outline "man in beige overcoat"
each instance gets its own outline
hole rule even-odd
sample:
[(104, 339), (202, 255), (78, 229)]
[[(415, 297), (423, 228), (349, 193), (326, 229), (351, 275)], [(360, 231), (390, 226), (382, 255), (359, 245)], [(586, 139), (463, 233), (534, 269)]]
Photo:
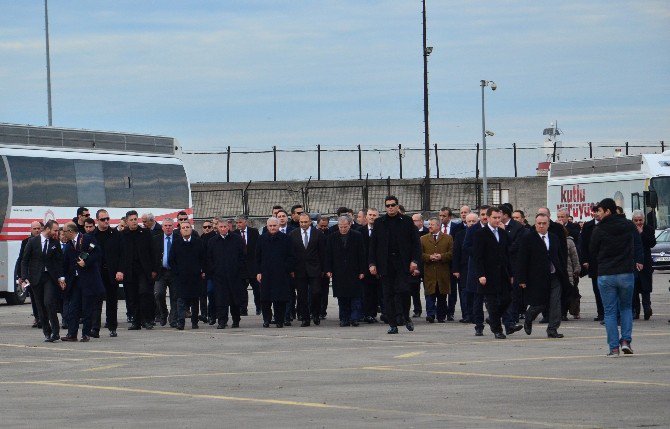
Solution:
[(453, 241), (452, 237), (447, 234), (443, 234), (440, 229), (441, 224), (438, 218), (431, 218), (429, 221), (429, 234), (424, 235), (420, 239), (422, 250), (422, 258), (424, 265), (424, 272), (423, 277), (426, 305), (426, 322), (433, 323), (437, 317), (438, 323), (444, 323), (447, 315), (447, 297), (450, 292), (450, 265), (452, 257)]

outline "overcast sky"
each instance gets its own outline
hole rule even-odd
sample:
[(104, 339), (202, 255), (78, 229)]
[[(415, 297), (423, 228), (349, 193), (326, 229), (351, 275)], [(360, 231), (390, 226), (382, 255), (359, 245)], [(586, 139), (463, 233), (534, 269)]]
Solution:
[[(328, 147), (423, 145), (423, 90), (421, 4), (419, 0), (375, 1), (122, 1), (104, 2), (52, 0), (49, 5), (54, 126), (168, 135), (178, 138), (186, 151), (219, 148), (302, 148), (321, 144)], [(656, 142), (668, 139), (670, 111), (670, 1), (440, 1), (428, 0), (428, 45), (435, 48), (429, 60), (431, 142), (445, 146), (472, 145), (481, 139), (481, 79), (495, 80), (499, 90), (486, 92), (487, 128), (496, 132), (489, 145), (541, 144), (543, 128), (555, 119), (564, 133), (564, 142)], [(0, 0), (0, 122), (43, 125), (47, 122), (43, 0)]]

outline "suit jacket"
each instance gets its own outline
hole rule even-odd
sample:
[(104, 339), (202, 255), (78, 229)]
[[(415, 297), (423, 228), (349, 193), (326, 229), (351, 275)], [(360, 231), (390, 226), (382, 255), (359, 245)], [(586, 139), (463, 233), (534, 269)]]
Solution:
[[(509, 293), (511, 286), (512, 270), (509, 255), (509, 238), (504, 229), (498, 227), (499, 242), (491, 229), (488, 225), (475, 232), (473, 252), (474, 266), (474, 280), (478, 283), (477, 292), (483, 294), (490, 294)], [(486, 277), (486, 284), (482, 286), (479, 282), (479, 277)]]
[[(246, 233), (245, 256), (245, 266), (241, 273), (242, 277), (247, 279), (254, 278), (257, 272), (255, 254), (257, 244), (260, 234), (258, 229), (248, 226), (247, 227)], [(241, 237), (241, 231), (237, 229), (231, 232), (238, 235)]]
[(453, 239), (461, 230), (465, 230), (466, 226), (461, 222), (457, 222), (451, 221), (450, 224), (449, 234)]
[[(165, 255), (165, 234), (161, 231), (160, 233), (152, 235), (152, 245), (154, 250), (155, 264), (158, 268), (157, 272), (160, 278), (162, 272), (164, 271), (163, 262), (163, 258), (167, 257), (169, 266), (169, 255)], [(173, 232), (171, 236), (172, 244), (173, 247), (175, 242), (182, 239), (181, 235), (177, 235)]]
[(515, 272), (518, 283), (528, 285), (524, 291), (524, 300), (531, 305), (544, 305), (548, 303), (551, 287), (550, 263), (554, 266), (556, 275), (564, 289), (570, 288), (567, 270), (567, 260), (561, 258), (559, 239), (554, 233), (547, 233), (549, 241), (549, 250), (547, 250), (546, 245), (536, 231), (531, 231), (520, 238), (520, 244), (518, 249)]
[(213, 237), (208, 241), (207, 248), (206, 267), (209, 278), (213, 279), (215, 283), (225, 285), (236, 291), (242, 287), (242, 278), (246, 267), (244, 246), (244, 242), (240, 235), (229, 232), (225, 239), (219, 234)]
[(108, 279), (102, 279), (115, 284), (115, 275), (118, 269), (120, 254), (120, 232), (113, 228), (109, 228), (105, 231), (95, 230), (94, 235), (101, 248), (101, 260), (99, 265), (101, 269), (101, 275), (108, 275)]
[(475, 277), (474, 248), (474, 243), (476, 232), (483, 228), (480, 221), (479, 221), (466, 229), (466, 233), (464, 237), (462, 248), (462, 253), (461, 257), (467, 261), (466, 289), (468, 292), (475, 293), (477, 292), (479, 283)]
[(24, 251), (25, 247), (28, 242), (32, 237), (33, 236), (29, 236), (21, 241), (21, 243), (20, 249), (15, 265), (14, 276), (14, 280), (15, 280), (21, 277), (21, 264)]
[[(388, 273), (389, 247), (389, 241), (390, 231), (388, 223), (388, 215), (384, 215), (375, 220), (372, 236), (370, 238), (370, 244), (368, 258), (368, 264), (376, 266), (379, 275), (383, 276)], [(398, 214), (400, 224), (398, 241), (399, 245), (399, 258), (402, 267), (407, 269), (407, 276), (410, 277), (409, 268), (410, 262), (421, 263), (421, 248), (418, 230), (409, 216)]]
[(197, 237), (192, 236), (188, 243), (181, 237), (177, 237), (171, 247), (168, 259), (173, 275), (175, 287), (175, 293), (178, 298), (187, 299), (199, 298), (201, 291), (201, 275), (204, 271), (205, 253), (205, 248), (203, 240)]
[[(68, 242), (65, 247), (64, 267), (67, 287), (65, 293), (70, 294), (75, 283), (80, 289), (82, 294), (86, 296), (97, 296), (101, 297), (105, 294), (105, 290), (101, 275), (100, 263), (102, 259), (102, 248), (98, 244), (93, 234), (80, 234), (81, 241), (79, 245), (76, 243)], [(84, 266), (80, 267), (77, 262), (82, 252), (88, 253)]]
[(322, 276), (324, 271), (323, 267), (324, 265), (326, 249), (326, 243), (324, 235), (315, 227), (311, 226), (309, 240), (307, 248), (304, 247), (303, 238), (303, 232), (301, 228), (295, 229), (288, 234), (293, 243), (293, 252), (296, 259), (295, 272), (295, 276), (300, 278), (309, 277), (313, 278)]
[(48, 275), (55, 284), (58, 280), (58, 278), (63, 277), (63, 255), (60, 245), (59, 240), (48, 239), (47, 250), (46, 257), (43, 253), (43, 248), (41, 242), (42, 235), (40, 233), (38, 236), (32, 237), (27, 242), (22, 256), (21, 265), (21, 277), (28, 280), (31, 285), (37, 285), (46, 267)]
[(290, 273), (294, 271), (295, 261), (293, 250), (292, 240), (286, 234), (278, 233), (271, 235), (268, 233), (264, 233), (259, 238), (258, 244), (256, 248), (256, 264), (258, 272), (263, 275), (260, 284), (260, 293), (261, 301), (279, 301), (288, 302), (292, 296), (291, 288)]
[[(449, 294), (451, 291), (451, 283), (450, 266), (452, 258), (453, 246), (453, 238), (449, 235), (438, 232), (437, 241), (431, 233), (424, 235), (420, 239), (422, 250), (422, 255), (424, 267), (423, 276), (424, 289), (426, 295), (432, 295), (438, 292), (441, 294)], [(440, 261), (430, 261), (430, 254), (439, 253), (441, 257)]]
[[(154, 272), (158, 273), (161, 265), (157, 263), (158, 260), (155, 255), (155, 246), (152, 240), (152, 235), (151, 231), (144, 228), (139, 228), (135, 231), (126, 228), (120, 235), (120, 254), (118, 270), (124, 274), (124, 281), (133, 274), (146, 276), (147, 281), (152, 282), (151, 273)], [(134, 243), (138, 246), (136, 251), (139, 258), (140, 266), (140, 273), (133, 273)], [(134, 242), (132, 234), (138, 234)]]
[(325, 266), (325, 271), (332, 273), (333, 289), (333, 295), (336, 297), (363, 297), (362, 280), (359, 279), (360, 274), (364, 274), (368, 270), (365, 257), (362, 234), (352, 229), (347, 233), (347, 241), (345, 246), (342, 239), (342, 234), (338, 232), (328, 236)]

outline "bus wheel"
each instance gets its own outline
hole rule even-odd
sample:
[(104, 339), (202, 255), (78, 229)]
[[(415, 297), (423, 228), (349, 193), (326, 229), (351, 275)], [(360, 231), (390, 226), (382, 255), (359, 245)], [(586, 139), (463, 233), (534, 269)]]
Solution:
[(8, 292), (5, 296), (6, 301), (8, 305), (20, 305), (24, 304), (26, 299), (26, 295), (25, 295), (20, 292), (16, 291), (14, 292)]

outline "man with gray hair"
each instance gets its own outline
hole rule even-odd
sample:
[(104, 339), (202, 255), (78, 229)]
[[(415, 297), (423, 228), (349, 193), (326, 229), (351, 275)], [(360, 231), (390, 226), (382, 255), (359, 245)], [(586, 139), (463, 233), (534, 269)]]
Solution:
[(141, 219), (144, 227), (152, 232), (153, 236), (160, 234), (162, 231), (162, 227), (156, 222), (155, 217), (151, 212), (141, 214)]
[(279, 232), (279, 219), (271, 216), (266, 223), (266, 231), (259, 238), (256, 250), (256, 268), (257, 274), (256, 278), (260, 285), (260, 294), (263, 317), (263, 327), (269, 327), (272, 317), (272, 307), (274, 307), (275, 322), (277, 328), (283, 328), (285, 319), (286, 303), (291, 299), (291, 279), (295, 274), (294, 270), (295, 262), (291, 240), (288, 235)]
[(254, 300), (256, 315), (261, 315), (261, 307), (259, 289), (259, 285), (256, 279), (256, 275), (255, 252), (258, 239), (260, 235), (258, 229), (248, 226), (248, 218), (243, 215), (238, 215), (235, 220), (236, 228), (233, 233), (241, 236), (245, 244), (245, 250), (246, 260), (245, 267), (242, 268), (242, 281), (244, 285), (244, 292), (241, 298), (241, 316), (248, 316), (248, 302), (249, 300), (247, 288), (251, 286)]

